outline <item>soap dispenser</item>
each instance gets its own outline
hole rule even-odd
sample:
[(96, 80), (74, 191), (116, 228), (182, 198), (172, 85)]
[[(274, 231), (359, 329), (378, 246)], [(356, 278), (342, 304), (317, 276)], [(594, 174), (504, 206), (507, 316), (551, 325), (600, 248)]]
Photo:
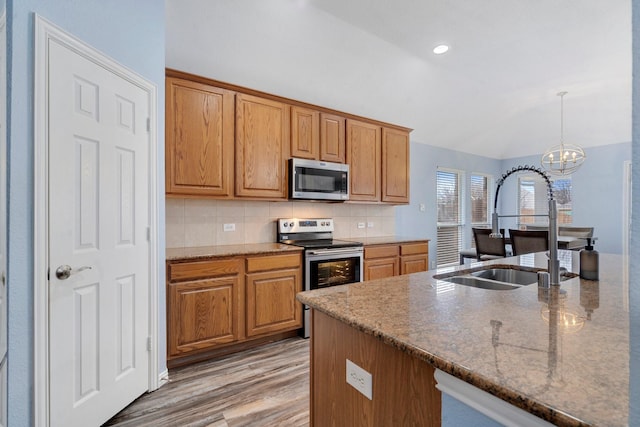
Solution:
[(584, 279), (591, 280), (599, 280), (599, 255), (597, 251), (593, 249), (593, 244), (597, 238), (587, 238), (587, 245), (584, 249), (580, 251), (580, 277)]

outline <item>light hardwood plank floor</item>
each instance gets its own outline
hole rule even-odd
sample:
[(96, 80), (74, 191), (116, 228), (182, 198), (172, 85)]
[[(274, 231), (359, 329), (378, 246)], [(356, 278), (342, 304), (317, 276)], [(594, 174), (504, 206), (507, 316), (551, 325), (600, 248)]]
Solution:
[(309, 341), (301, 338), (291, 338), (220, 358), (170, 370), (168, 384), (153, 392), (143, 395), (107, 422), (104, 426), (134, 426), (138, 427), (191, 426), (225, 427), (246, 426), (309, 426)]

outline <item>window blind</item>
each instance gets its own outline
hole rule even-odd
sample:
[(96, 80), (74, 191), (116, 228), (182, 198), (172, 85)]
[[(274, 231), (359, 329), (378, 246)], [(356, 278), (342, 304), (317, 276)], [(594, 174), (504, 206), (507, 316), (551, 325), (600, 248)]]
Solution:
[(470, 180), (471, 184), (470, 187), (471, 209), (471, 223), (474, 225), (485, 225), (489, 224), (489, 192), (488, 177), (484, 175), (471, 175)]
[(437, 219), (438, 223), (437, 238), (437, 262), (438, 266), (442, 266), (450, 264), (457, 264), (459, 261), (459, 252), (461, 248), (461, 228), (462, 224), (461, 203), (461, 172), (457, 171), (438, 169), (436, 178), (437, 192)]

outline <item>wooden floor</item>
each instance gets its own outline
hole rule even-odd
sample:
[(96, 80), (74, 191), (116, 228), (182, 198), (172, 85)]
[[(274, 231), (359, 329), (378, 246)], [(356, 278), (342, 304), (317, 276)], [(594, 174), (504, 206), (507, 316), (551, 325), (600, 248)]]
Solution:
[(309, 426), (309, 341), (301, 338), (292, 338), (214, 360), (174, 369), (169, 372), (169, 383), (154, 392), (142, 396), (106, 423), (105, 426), (204, 426), (217, 427), (250, 426)]

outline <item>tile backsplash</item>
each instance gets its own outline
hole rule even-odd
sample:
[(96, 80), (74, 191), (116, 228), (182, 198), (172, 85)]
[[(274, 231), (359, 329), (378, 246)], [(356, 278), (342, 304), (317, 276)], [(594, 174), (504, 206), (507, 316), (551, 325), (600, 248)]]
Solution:
[[(395, 234), (395, 206), (389, 205), (310, 202), (277, 202), (182, 199), (167, 198), (166, 203), (166, 247), (171, 248), (236, 244), (274, 242), (276, 238), (276, 219), (281, 218), (312, 218), (325, 217), (334, 219), (334, 238), (389, 236)], [(234, 228), (234, 231), (225, 231), (225, 224), (228, 228)], [(364, 228), (358, 228), (359, 224), (364, 224)]]

